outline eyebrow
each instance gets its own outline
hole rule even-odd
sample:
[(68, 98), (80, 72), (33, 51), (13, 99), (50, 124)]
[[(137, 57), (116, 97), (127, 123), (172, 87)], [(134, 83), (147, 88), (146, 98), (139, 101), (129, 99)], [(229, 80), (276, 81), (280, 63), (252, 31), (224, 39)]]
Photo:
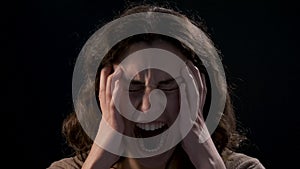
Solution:
[(175, 79), (171, 78), (163, 81), (160, 81), (159, 84), (167, 84), (175, 81)]
[(132, 79), (130, 83), (134, 85), (144, 85), (144, 81), (136, 80), (133, 79), (133, 81)]
[[(136, 85), (144, 85), (145, 82), (144, 81), (136, 80), (132, 79), (134, 80), (131, 80), (131, 84)], [(169, 78), (171, 79), (167, 79), (159, 82), (158, 84), (167, 84), (176, 80), (173, 78)]]

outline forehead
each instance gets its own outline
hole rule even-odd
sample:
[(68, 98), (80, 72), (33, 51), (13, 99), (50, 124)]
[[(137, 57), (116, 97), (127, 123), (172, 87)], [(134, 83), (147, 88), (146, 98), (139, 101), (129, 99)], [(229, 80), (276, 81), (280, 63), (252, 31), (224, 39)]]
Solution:
[[(187, 58), (187, 57), (182, 54), (180, 50), (170, 43), (162, 40), (155, 40), (150, 43), (146, 42), (138, 42), (133, 44), (128, 47), (126, 51), (120, 57), (124, 59), (122, 63), (121, 62), (121, 67), (125, 70), (128, 77), (134, 77), (135, 80), (137, 80), (149, 78), (153, 80), (158, 81), (166, 80), (171, 78), (170, 74), (165, 72), (173, 72), (173, 77), (177, 77), (181, 67)], [(153, 65), (159, 65), (163, 69), (157, 68), (153, 67)], [(142, 71), (141, 72), (141, 67), (148, 68)]]
[(161, 70), (155, 69), (146, 69), (148, 70), (144, 70), (140, 72), (139, 72), (135, 75), (134, 76), (133, 80), (144, 82), (155, 82), (157, 83), (163, 81), (167, 81), (171, 79), (172, 79), (172, 75), (171, 77), (168, 73)]
[(133, 53), (137, 51), (149, 48), (156, 48), (165, 50), (171, 52), (175, 55), (179, 57), (180, 59), (185, 60), (187, 59), (187, 57), (183, 55), (179, 48), (175, 46), (169, 42), (168, 42), (164, 40), (153, 40), (155, 41), (148, 42), (140, 41), (142, 42), (137, 42), (129, 46), (129, 47), (124, 53), (121, 57), (124, 58)]

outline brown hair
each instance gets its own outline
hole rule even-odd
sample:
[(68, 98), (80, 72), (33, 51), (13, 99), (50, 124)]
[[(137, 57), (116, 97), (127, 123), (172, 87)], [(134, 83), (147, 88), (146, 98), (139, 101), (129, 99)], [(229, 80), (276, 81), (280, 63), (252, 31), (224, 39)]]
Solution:
[[(115, 63), (117, 58), (122, 52), (126, 51), (127, 47), (132, 44), (137, 42), (142, 41), (150, 42), (159, 39), (169, 42), (173, 45), (179, 48), (184, 55), (189, 56), (189, 59), (203, 72), (205, 72), (207, 88), (208, 90), (207, 94), (208, 94), (205, 105), (204, 110), (204, 118), (207, 115), (210, 104), (211, 92), (211, 86), (207, 72), (201, 61), (193, 51), (187, 46), (183, 43), (173, 38), (164, 35), (156, 34), (151, 34), (141, 34), (130, 37), (123, 40), (114, 46), (107, 54), (102, 61), (98, 71), (98, 74), (103, 66), (109, 64)], [(237, 131), (236, 126), (236, 120), (235, 115), (231, 101), (230, 94), (231, 90), (228, 86), (225, 92), (227, 93), (226, 98), (225, 107), (223, 112), (219, 123), (217, 128), (212, 134), (212, 138), (216, 147), (220, 154), (227, 148), (234, 150), (238, 148), (241, 142), (246, 138)], [(73, 148), (77, 155), (81, 155), (82, 159), (84, 160), (85, 156), (82, 156), (88, 152), (93, 142), (90, 138), (85, 132), (81, 126), (75, 113), (71, 113), (64, 121), (63, 124), (63, 133), (69, 145)], [(147, 5), (137, 5), (139, 6), (132, 7), (126, 10), (120, 17), (141, 12), (159, 12), (171, 14), (178, 16), (182, 18), (190, 20), (184, 15), (169, 8), (164, 8), (155, 6)], [(210, 37), (206, 34), (207, 39), (207, 43), (211, 49), (206, 49), (217, 51), (213, 44), (208, 37)], [(98, 97), (99, 75), (97, 75), (96, 84), (96, 95)], [(202, 26), (193, 21), (191, 21), (194, 25), (195, 23), (200, 29)], [(216, 55), (219, 56), (219, 53)]]

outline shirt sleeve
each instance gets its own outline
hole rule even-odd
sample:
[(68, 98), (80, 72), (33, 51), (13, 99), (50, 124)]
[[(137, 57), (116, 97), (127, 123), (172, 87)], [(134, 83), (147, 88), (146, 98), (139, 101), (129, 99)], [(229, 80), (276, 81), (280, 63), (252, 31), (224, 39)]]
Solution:
[(239, 165), (237, 165), (236, 169), (265, 169), (265, 167), (261, 164), (259, 160), (255, 158), (248, 158), (250, 159), (246, 159), (240, 162)]
[(265, 169), (265, 168), (261, 162), (256, 158), (246, 155), (242, 153), (237, 153), (233, 152), (226, 158), (225, 162), (224, 160), (227, 169)]
[(83, 162), (81, 161), (76, 157), (71, 157), (69, 158), (65, 158), (54, 162), (47, 168), (45, 169), (81, 169)]

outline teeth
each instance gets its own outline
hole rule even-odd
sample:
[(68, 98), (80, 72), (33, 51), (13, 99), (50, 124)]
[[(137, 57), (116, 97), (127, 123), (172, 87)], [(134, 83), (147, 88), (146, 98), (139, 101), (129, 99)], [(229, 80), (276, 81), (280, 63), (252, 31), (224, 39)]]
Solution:
[(154, 131), (154, 130), (162, 128), (165, 124), (166, 123), (160, 122), (157, 122), (153, 123), (145, 123), (147, 124), (143, 123), (139, 123), (135, 125), (141, 129), (148, 131)]
[[(154, 138), (139, 138), (138, 143), (141, 149), (146, 152), (156, 152), (160, 150), (161, 149), (165, 142), (165, 134), (162, 133)], [(161, 128), (165, 126), (166, 124), (167, 123), (159, 122), (152, 122), (150, 123), (137, 123), (136, 126), (141, 129), (147, 131), (153, 131)]]

